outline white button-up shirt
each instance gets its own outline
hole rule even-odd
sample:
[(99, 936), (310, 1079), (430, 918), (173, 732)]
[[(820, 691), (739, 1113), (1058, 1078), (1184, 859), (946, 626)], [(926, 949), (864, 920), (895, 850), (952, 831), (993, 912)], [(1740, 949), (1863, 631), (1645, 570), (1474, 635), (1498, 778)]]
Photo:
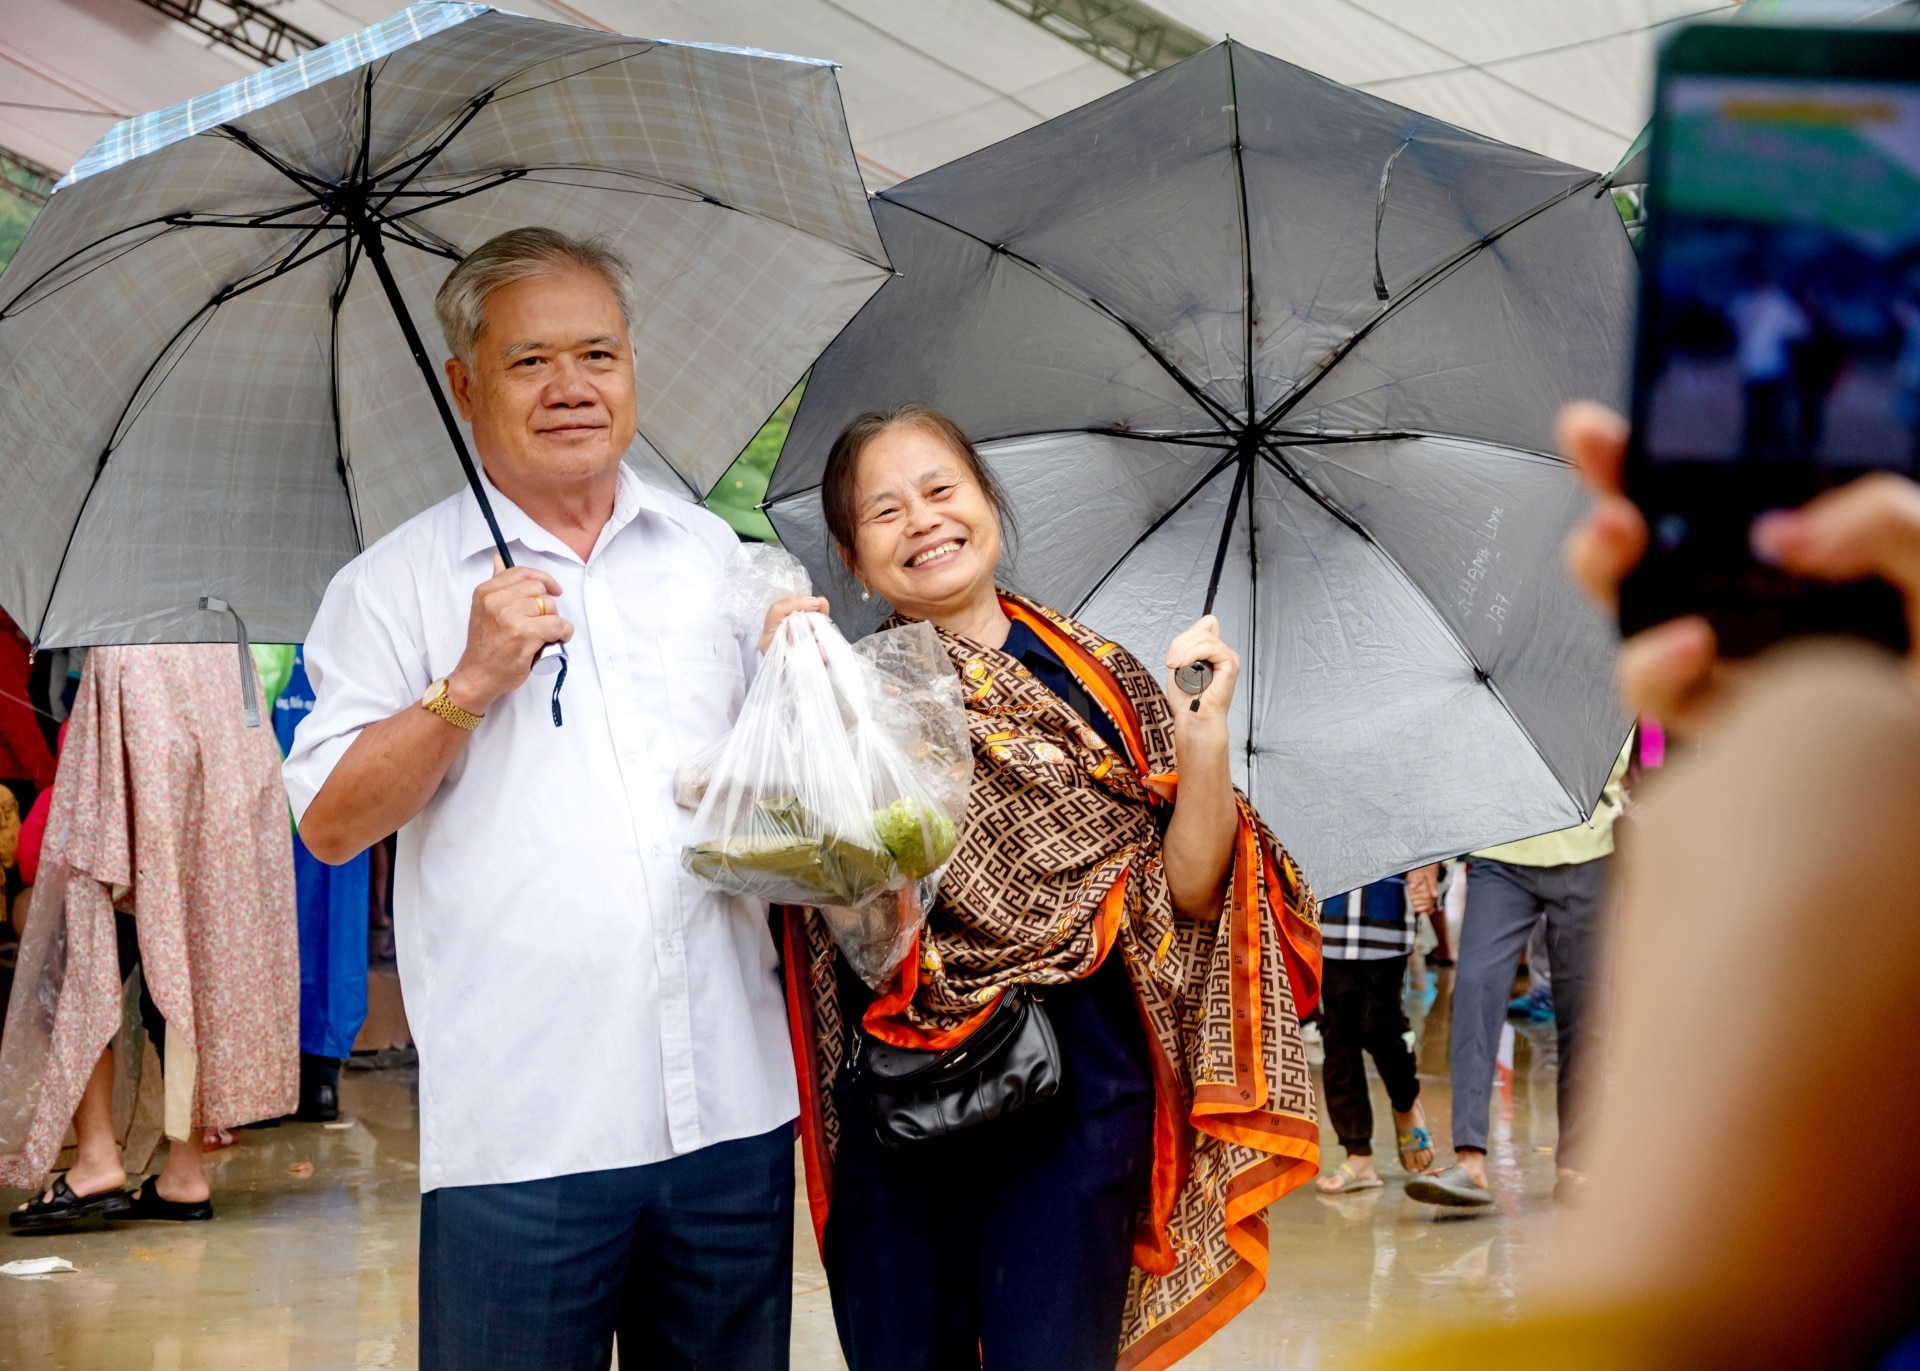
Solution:
[[(714, 893), (679, 864), (690, 816), (672, 801), (674, 769), (732, 726), (757, 649), (713, 607), (736, 541), (721, 519), (649, 488), (623, 466), (613, 515), (586, 562), (489, 486), (490, 498), (516, 563), (548, 572), (563, 589), (553, 608), (574, 623), (560, 728), (551, 721), (552, 676), (539, 675), (493, 703), (425, 809), (400, 831), (393, 892), (397, 952), (408, 1018), (420, 1054), (421, 1187), (509, 1182), (655, 1162), (725, 1140), (759, 1134), (796, 1117), (798, 1103), (781, 989), (764, 905)], [(407, 708), (458, 663), (466, 643), (472, 591), (492, 574), (492, 542), (472, 495), (464, 492), (414, 518), (353, 560), (330, 584), (304, 650), (318, 703), (299, 728), (284, 773), (295, 813), (301, 815), (362, 729)]]

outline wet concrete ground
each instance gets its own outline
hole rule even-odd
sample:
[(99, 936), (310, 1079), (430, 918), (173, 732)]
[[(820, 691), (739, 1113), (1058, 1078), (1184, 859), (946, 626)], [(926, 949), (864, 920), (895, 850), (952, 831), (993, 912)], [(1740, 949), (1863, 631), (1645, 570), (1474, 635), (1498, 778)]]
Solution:
[[(0, 1263), (31, 1256), (65, 1256), (79, 1271), (35, 1280), (0, 1277), (0, 1366), (121, 1371), (302, 1371), (414, 1367), (417, 1134), (412, 1069), (342, 1073), (345, 1128), (300, 1124), (242, 1132), (240, 1146), (213, 1157), (216, 1221), (192, 1226), (149, 1224), (47, 1237), (0, 1237)], [(1512, 1312), (1520, 1279), (1537, 1260), (1552, 1223), (1553, 1053), (1552, 1025), (1518, 1025), (1512, 1086), (1496, 1095), (1494, 1158), (1499, 1204), (1490, 1212), (1461, 1217), (1407, 1201), (1393, 1156), (1386, 1097), (1375, 1082), (1376, 1154), (1387, 1188), (1331, 1200), (1306, 1187), (1272, 1207), (1272, 1270), (1267, 1291), (1253, 1307), (1182, 1365), (1197, 1368), (1345, 1369), (1361, 1350), (1453, 1316)], [(794, 1371), (834, 1371), (842, 1366), (803, 1199), (797, 1207)], [(1445, 1015), (1416, 1013), (1424, 1098), (1445, 1161), (1449, 1159)], [(1341, 1155), (1322, 1122), (1328, 1169)], [(0, 1191), (9, 1209), (26, 1196)]]

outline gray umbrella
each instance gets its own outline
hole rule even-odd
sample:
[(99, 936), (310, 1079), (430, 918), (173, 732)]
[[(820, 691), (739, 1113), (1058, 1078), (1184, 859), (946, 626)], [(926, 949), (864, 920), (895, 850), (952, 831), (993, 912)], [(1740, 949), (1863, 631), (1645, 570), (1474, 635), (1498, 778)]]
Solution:
[(118, 125), (65, 178), (0, 281), (0, 600), (41, 646), (207, 640), (232, 636), (226, 605), (265, 640), (301, 640), (331, 575), (363, 547), (468, 481), (486, 509), (463, 431), (444, 396), (432, 297), (453, 262), (500, 231), (532, 223), (611, 239), (634, 265), (641, 436), (627, 460), (694, 499), (705, 494), (826, 342), (889, 275), (851, 151), (833, 68), (821, 61), (694, 44), (655, 42), (523, 18), (472, 4), (429, 3), (197, 100)]
[[(898, 271), (817, 363), (770, 487), (768, 511), (782, 538), (824, 579), (832, 574), (816, 489), (832, 437), (856, 412), (913, 399), (945, 409), (976, 439), (1010, 494), (1018, 534), (1008, 582), (1108, 633), (1156, 668), (1171, 637), (1212, 604), (1248, 667), (1233, 719), (1240, 778), (1319, 890), (1342, 891), (1418, 862), (1577, 823), (1591, 810), (1627, 729), (1609, 692), (1610, 629), (1564, 582), (1557, 547), (1583, 499), (1550, 440), (1556, 407), (1579, 394), (1621, 400), (1634, 263), (1620, 220), (1593, 174), (1448, 126), (1229, 42), (1020, 135), (880, 193), (874, 211)], [(843, 621), (861, 630), (886, 610), (838, 595)]]

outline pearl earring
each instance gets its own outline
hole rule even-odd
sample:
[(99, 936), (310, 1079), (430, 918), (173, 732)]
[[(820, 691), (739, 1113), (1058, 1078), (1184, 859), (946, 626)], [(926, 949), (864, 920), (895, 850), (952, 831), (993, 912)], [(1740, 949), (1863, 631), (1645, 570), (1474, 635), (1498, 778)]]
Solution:
[(871, 599), (871, 590), (863, 584), (860, 597), (863, 602), (869, 602)]

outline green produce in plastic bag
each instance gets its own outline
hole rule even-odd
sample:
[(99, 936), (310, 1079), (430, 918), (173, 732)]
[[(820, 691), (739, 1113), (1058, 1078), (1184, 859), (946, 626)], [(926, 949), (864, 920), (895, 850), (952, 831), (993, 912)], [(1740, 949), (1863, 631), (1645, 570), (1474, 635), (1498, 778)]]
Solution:
[(943, 865), (951, 855), (957, 842), (957, 830), (952, 820), (929, 804), (904, 797), (874, 814), (874, 825), (882, 843), (891, 855), (901, 874), (912, 880), (919, 880)]
[(894, 862), (887, 851), (831, 833), (818, 818), (796, 799), (761, 801), (750, 810), (740, 832), (692, 846), (684, 859), (690, 872), (710, 881), (750, 879), (751, 872), (798, 885), (829, 903), (855, 905), (867, 899), (894, 875)]

